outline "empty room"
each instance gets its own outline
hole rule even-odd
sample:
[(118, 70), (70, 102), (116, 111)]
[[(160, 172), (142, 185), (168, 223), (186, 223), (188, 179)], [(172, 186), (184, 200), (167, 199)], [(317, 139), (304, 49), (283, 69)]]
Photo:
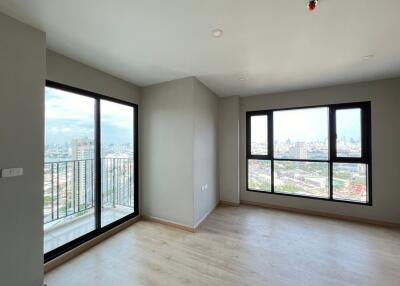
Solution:
[(400, 286), (400, 0), (87, 0), (0, 0), (0, 286), (159, 286), (201, 285), (230, 286)]

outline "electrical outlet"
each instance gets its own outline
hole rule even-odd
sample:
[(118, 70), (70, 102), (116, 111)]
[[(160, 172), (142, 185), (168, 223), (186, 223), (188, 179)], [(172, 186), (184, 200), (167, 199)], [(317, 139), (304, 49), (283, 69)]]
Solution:
[(201, 191), (204, 191), (208, 189), (208, 184), (205, 184), (201, 186)]
[(23, 168), (10, 168), (8, 169), (1, 169), (0, 176), (0, 178), (6, 178), (11, 177), (22, 176), (23, 174)]

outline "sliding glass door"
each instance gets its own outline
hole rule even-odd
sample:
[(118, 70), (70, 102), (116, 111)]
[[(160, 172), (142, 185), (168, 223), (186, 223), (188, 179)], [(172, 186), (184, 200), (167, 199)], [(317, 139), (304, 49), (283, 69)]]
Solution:
[(45, 261), (48, 261), (65, 252), (132, 218), (138, 214), (137, 181), (138, 151), (137, 140), (137, 106), (132, 104), (83, 90), (48, 81), (45, 92), (45, 152), (44, 175), (44, 249)]
[(134, 170), (135, 166), (134, 161), (134, 111), (133, 107), (103, 99), (100, 101), (101, 127), (101, 202), (102, 207), (101, 216), (101, 227), (105, 226), (120, 219), (134, 212)]
[(90, 232), (95, 229), (95, 194), (94, 190), (95, 182), (95, 166), (94, 162), (95, 148), (95, 99), (59, 89), (46, 86), (45, 99), (46, 108), (45, 115), (45, 152), (44, 175), (44, 252), (46, 253)]

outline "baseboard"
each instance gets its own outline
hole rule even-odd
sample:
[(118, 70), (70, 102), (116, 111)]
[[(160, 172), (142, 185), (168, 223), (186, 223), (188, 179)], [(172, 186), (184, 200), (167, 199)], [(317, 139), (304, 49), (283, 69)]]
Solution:
[(246, 205), (256, 206), (273, 209), (289, 212), (297, 213), (301, 214), (317, 216), (335, 219), (353, 222), (360, 223), (375, 225), (385, 227), (396, 228), (400, 228), (400, 224), (382, 221), (362, 218), (342, 215), (323, 212), (308, 210), (296, 208), (289, 207), (256, 202), (241, 200), (241, 204)]
[(237, 203), (226, 201), (221, 200), (219, 203), (221, 205), (236, 207), (240, 206), (240, 203)]
[(218, 206), (220, 203), (221, 202), (217, 202), (217, 203), (210, 211), (206, 213), (200, 221), (196, 223), (195, 227), (194, 228), (196, 232), (204, 222), (211, 214)]
[(44, 272), (46, 273), (73, 258), (86, 251), (108, 238), (112, 236), (133, 224), (140, 220), (142, 216), (138, 216), (129, 220), (114, 228), (88, 241), (69, 251), (50, 261), (44, 264)]
[(194, 233), (197, 230), (193, 227), (181, 224), (164, 219), (148, 215), (144, 215), (143, 213), (142, 217), (145, 221), (146, 220), (157, 223), (172, 227), (182, 230)]

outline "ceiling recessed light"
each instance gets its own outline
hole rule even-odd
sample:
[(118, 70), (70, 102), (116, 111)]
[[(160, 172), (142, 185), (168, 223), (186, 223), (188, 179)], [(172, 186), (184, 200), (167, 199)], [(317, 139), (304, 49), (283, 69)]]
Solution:
[(220, 38), (223, 34), (224, 33), (222, 29), (216, 29), (212, 30), (212, 36), (216, 38)]
[(364, 60), (369, 60), (373, 58), (375, 56), (372, 54), (370, 54), (363, 57)]
[(238, 78), (240, 81), (245, 81), (246, 79), (247, 78), (243, 75), (239, 75)]

